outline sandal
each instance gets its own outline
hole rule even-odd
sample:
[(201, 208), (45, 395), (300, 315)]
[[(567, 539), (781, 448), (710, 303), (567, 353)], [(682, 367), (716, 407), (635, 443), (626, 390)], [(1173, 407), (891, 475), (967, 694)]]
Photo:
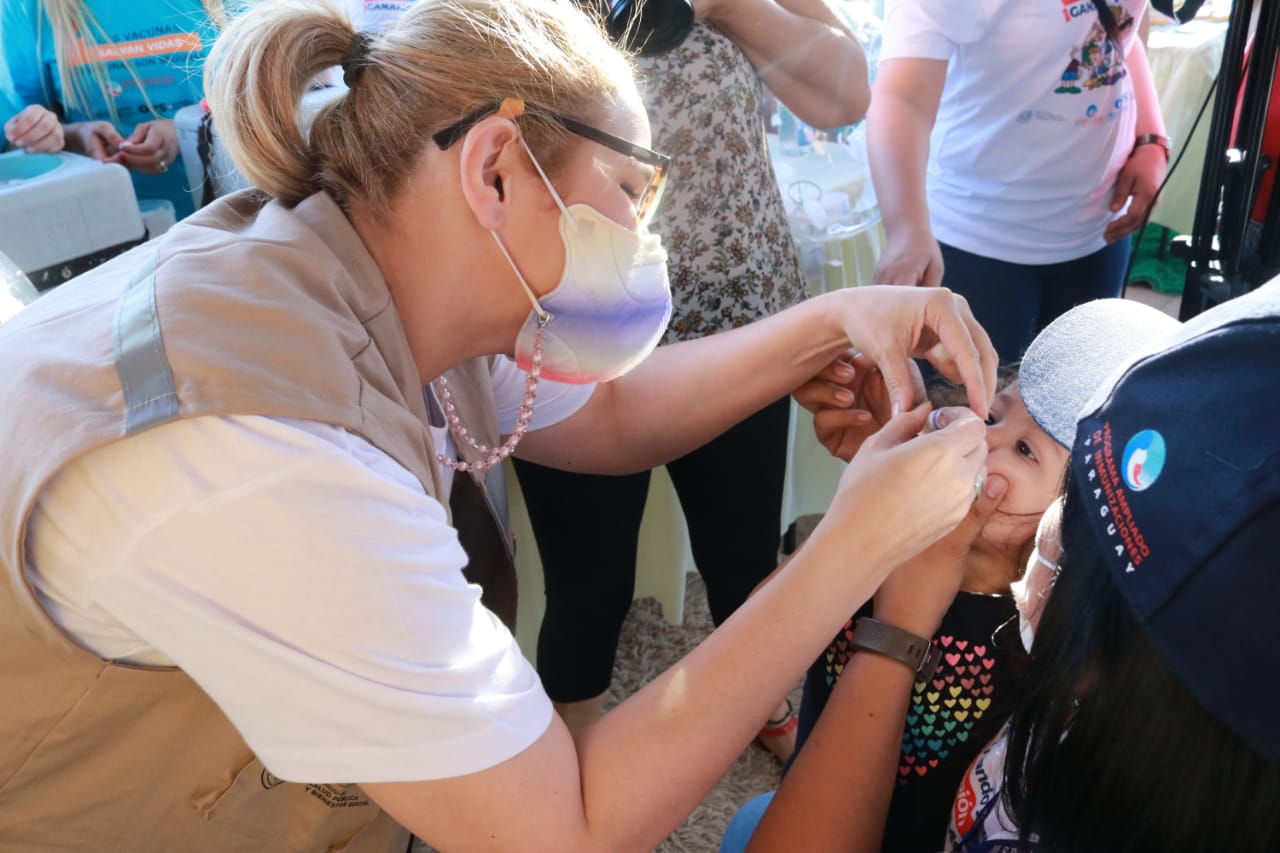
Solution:
[(798, 718), (791, 700), (786, 698), (787, 711), (782, 717), (768, 720), (756, 737), (756, 742), (784, 763), (789, 759), (796, 746), (796, 731), (798, 727)]

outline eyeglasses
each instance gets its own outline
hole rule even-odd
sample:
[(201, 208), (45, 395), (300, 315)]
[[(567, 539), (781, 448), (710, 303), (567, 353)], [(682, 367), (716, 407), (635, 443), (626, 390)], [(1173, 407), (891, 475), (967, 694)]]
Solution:
[[(643, 165), (649, 177), (646, 185), (633, 202), (639, 224), (648, 224), (662, 196), (671, 161), (670, 157), (571, 118), (536, 107), (539, 113), (553, 119), (566, 130), (634, 160)], [(446, 150), (456, 143), (479, 121), (496, 113), (514, 120), (525, 112), (525, 102), (515, 98), (508, 98), (499, 103), (487, 106), (468, 115), (457, 122), (433, 134), (432, 139), (441, 150)]]

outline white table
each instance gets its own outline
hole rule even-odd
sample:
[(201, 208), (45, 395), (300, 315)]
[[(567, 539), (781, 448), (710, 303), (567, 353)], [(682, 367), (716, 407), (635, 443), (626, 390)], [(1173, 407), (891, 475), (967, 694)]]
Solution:
[(1225, 45), (1227, 22), (1197, 19), (1180, 26), (1152, 25), (1149, 38), (1148, 56), (1167, 131), (1173, 143), (1170, 164), (1185, 150), (1181, 163), (1165, 187), (1150, 219), (1179, 234), (1187, 234), (1192, 230), (1209, 129), (1214, 108), (1212, 100), (1206, 108), (1195, 133), (1191, 134), (1192, 124), (1219, 70)]
[[(808, 226), (809, 215), (793, 217), (793, 228), (810, 295), (816, 295), (838, 289), (871, 283), (884, 238), (863, 147), (859, 140), (848, 146), (818, 143), (802, 155), (784, 153), (775, 144), (771, 151), (775, 172), (790, 209), (807, 203), (815, 218), (822, 215), (812, 207), (837, 194), (848, 198), (850, 212), (840, 221), (826, 221), (819, 230)], [(781, 522), (784, 529), (802, 515), (826, 512), (845, 465), (832, 457), (814, 438), (811, 414), (793, 403)], [(829, 207), (844, 209), (842, 198)]]

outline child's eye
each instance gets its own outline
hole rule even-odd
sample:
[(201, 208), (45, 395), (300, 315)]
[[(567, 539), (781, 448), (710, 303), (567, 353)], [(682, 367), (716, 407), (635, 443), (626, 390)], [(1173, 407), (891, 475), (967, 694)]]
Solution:
[(1029, 459), (1036, 460), (1037, 458), (1034, 452), (1026, 442), (1019, 440), (1016, 446), (1019, 454), (1028, 457)]
[(993, 413), (989, 413), (987, 417), (984, 422), (988, 426), (992, 426), (997, 423), (997, 419)]

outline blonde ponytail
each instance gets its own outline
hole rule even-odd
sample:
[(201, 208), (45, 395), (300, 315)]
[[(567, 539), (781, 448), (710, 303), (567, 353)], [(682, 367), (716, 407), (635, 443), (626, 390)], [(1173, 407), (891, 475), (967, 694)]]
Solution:
[(419, 0), (380, 34), (363, 36), (359, 74), (353, 74), (350, 91), (318, 110), (308, 137), (298, 127), (300, 101), (317, 74), (341, 63), (356, 34), (344, 12), (319, 0), (270, 0), (234, 18), (211, 52), (205, 75), (207, 98), (221, 137), (238, 169), (258, 188), (291, 206), (319, 189), (330, 193), (346, 210), (356, 203), (375, 216), (385, 213), (436, 132), (476, 110), (509, 97), (521, 98), (532, 107), (519, 121), (526, 140), (547, 168), (555, 170), (568, 136), (545, 112), (550, 111), (592, 122), (634, 86), (630, 61), (615, 49), (599, 27), (570, 0)]
[(356, 31), (340, 10), (326, 4), (272, 0), (233, 20), (215, 44), (205, 67), (206, 97), (222, 141), (240, 172), (257, 188), (292, 205), (316, 191), (319, 167), (298, 124), (298, 109), (303, 96), (319, 73), (338, 64)]

